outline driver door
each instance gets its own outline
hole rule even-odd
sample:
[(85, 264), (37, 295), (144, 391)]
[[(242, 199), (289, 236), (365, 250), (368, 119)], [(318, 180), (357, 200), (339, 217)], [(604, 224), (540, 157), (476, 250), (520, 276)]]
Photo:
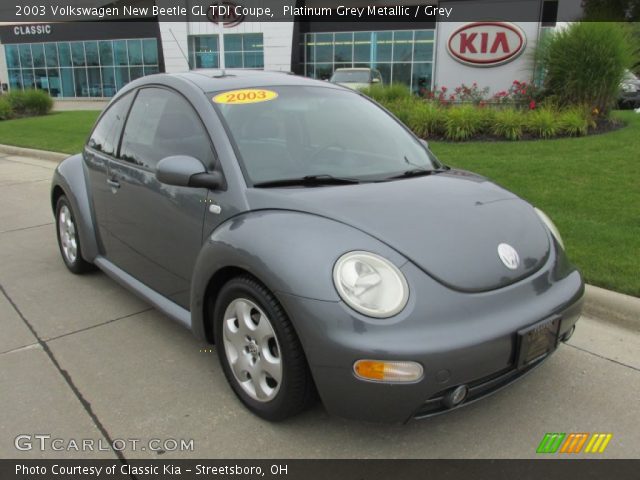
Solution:
[[(189, 309), (191, 276), (201, 247), (204, 219), (207, 214), (207, 189), (166, 185), (157, 180), (155, 174), (157, 164), (163, 158), (173, 155), (188, 155), (200, 160), (210, 171), (214, 165), (214, 154), (209, 136), (196, 112), (183, 96), (169, 88), (147, 87), (138, 91), (124, 128), (119, 154), (109, 165), (108, 183), (111, 189), (111, 198), (109, 203), (107, 256), (110, 261), (146, 285), (184, 308)], [(223, 214), (215, 220), (221, 223)]]

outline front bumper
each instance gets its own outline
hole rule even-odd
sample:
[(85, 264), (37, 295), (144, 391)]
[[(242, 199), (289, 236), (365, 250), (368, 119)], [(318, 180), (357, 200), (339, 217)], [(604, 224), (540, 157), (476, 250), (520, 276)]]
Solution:
[[(414, 418), (424, 418), (447, 410), (442, 401), (443, 396), (457, 385), (468, 385), (470, 392), (468, 399), (456, 408), (488, 395), (519, 378), (542, 361), (523, 371), (515, 369), (517, 331), (554, 315), (561, 317), (559, 334), (561, 339), (569, 333), (580, 316), (584, 291), (584, 285), (580, 274), (568, 266), (563, 256), (559, 259), (552, 254), (546, 266), (527, 279), (494, 291), (479, 293), (463, 293), (445, 287), (408, 262), (401, 269), (407, 278), (411, 290), (409, 302), (404, 311), (391, 319), (376, 320), (358, 314), (341, 302), (327, 302), (283, 294), (278, 296), (293, 321), (302, 343), (318, 390), (326, 409), (333, 415), (368, 421), (402, 423)], [(420, 381), (408, 384), (387, 384), (359, 380), (353, 373), (353, 362), (364, 358), (417, 361), (423, 365), (424, 375)]]

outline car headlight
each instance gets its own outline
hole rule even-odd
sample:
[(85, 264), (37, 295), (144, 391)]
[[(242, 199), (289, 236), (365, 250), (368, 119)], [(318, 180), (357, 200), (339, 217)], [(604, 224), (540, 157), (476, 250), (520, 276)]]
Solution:
[(339, 258), (334, 267), (333, 276), (335, 286), (341, 298), (353, 309), (367, 316), (378, 318), (388, 318), (402, 311), (408, 301), (409, 291), (407, 282), (404, 276), (396, 266), (379, 255), (362, 251), (353, 251), (345, 254)]
[(634, 85), (630, 83), (622, 83), (621, 86), (622, 91), (628, 93), (632, 93), (636, 91), (637, 87)]
[(560, 234), (557, 228), (550, 218), (540, 209), (534, 207), (534, 209), (540, 218), (546, 226), (550, 231), (562, 248), (564, 249), (564, 243)]

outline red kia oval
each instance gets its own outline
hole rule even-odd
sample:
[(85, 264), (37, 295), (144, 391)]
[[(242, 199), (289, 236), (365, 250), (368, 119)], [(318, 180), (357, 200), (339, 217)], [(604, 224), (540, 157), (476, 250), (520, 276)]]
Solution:
[(523, 52), (526, 44), (526, 38), (524, 32), (516, 25), (504, 22), (474, 22), (463, 26), (454, 31), (449, 38), (447, 46), (450, 55), (459, 62), (477, 66), (494, 66), (506, 63), (514, 59)]

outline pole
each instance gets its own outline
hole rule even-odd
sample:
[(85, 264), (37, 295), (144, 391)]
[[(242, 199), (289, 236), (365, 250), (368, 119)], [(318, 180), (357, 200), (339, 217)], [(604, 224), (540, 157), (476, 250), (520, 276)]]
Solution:
[(224, 38), (224, 16), (219, 13), (218, 16), (218, 28), (219, 36), (218, 34), (219, 46), (219, 66), (221, 70), (221, 73), (224, 77), (225, 73), (225, 61)]

